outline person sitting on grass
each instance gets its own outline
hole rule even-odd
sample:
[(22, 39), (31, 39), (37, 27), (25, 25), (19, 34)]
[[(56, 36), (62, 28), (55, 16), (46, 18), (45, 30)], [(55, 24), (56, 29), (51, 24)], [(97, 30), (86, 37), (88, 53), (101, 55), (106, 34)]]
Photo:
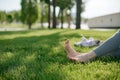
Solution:
[(99, 46), (93, 50), (92, 50), (89, 52), (83, 54), (75, 51), (70, 45), (70, 41), (68, 40), (66, 40), (65, 45), (65, 49), (67, 53), (67, 57), (71, 60), (79, 62), (88, 62), (92, 60), (97, 57), (102, 56), (108, 55), (116, 57), (120, 57), (120, 29), (119, 31), (114, 34), (114, 35), (109, 38)]

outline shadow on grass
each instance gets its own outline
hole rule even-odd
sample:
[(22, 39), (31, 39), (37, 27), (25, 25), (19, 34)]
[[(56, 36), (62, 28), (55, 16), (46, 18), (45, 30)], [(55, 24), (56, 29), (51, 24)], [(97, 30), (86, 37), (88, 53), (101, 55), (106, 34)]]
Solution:
[(120, 61), (120, 57), (107, 56), (102, 56), (104, 57), (99, 57), (94, 60), (99, 61), (100, 61), (107, 64), (108, 63), (113, 63), (111, 62), (119, 63)]
[(18, 34), (25, 34), (31, 32), (28, 30), (24, 30), (26, 31), (2, 31), (1, 30), (0, 35), (5, 35)]
[[(49, 80), (56, 80), (58, 79), (63, 80), (65, 76), (64, 73), (59, 70), (62, 68), (62, 65), (66, 65), (68, 62), (68, 61), (65, 56), (64, 47), (64, 42), (66, 38), (71, 38), (71, 36), (73, 36), (78, 37), (79, 35), (77, 34), (73, 34), (61, 35), (61, 32), (57, 32), (48, 35), (38, 36), (24, 37), (20, 37), (12, 39), (10, 39), (0, 40), (0, 53), (1, 57), (0, 68), (0, 75), (1, 75), (3, 79), (17, 79), (15, 80), (23, 79), (36, 80), (34, 79)], [(0, 33), (0, 35), (13, 34), (24, 34), (30, 32), (28, 31), (24, 31), (20, 32), (5, 32)]]
[[(24, 37), (19, 37), (19, 35), (18, 36), (17, 38), (11, 39), (0, 40), (0, 79), (11, 80), (59, 80), (63, 80), (67, 77), (66, 76), (67, 71), (63, 71), (66, 70), (64, 66), (68, 66), (66, 67), (69, 68), (70, 63), (74, 63), (66, 58), (64, 47), (64, 41), (67, 39), (76, 38), (80, 38), (80, 35), (75, 33), (69, 34), (68, 32), (67, 35), (65, 32), (67, 31), (55, 31), (57, 32), (53, 32), (47, 35), (43, 35), (39, 36), (40, 35), (34, 36), (36, 35)], [(96, 59), (96, 61), (99, 61), (107, 63), (107, 62), (110, 63), (113, 61), (114, 62), (118, 62), (118, 59), (112, 59), (107, 57), (107, 58), (100, 57), (99, 59)], [(1, 32), (0, 35), (6, 35), (23, 34), (29, 33), (32, 31), (21, 31), (19, 32)], [(67, 79), (69, 79), (72, 77), (70, 76), (68, 77), (71, 77)], [(61, 33), (65, 33), (65, 34), (61, 34)], [(88, 35), (87, 37), (89, 37)], [(66, 69), (68, 70), (70, 69)]]

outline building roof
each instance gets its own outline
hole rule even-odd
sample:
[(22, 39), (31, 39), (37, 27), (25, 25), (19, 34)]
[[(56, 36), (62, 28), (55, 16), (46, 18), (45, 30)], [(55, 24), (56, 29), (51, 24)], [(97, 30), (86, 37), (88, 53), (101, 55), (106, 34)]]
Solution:
[(88, 19), (100, 18), (98, 17), (110, 16), (111, 15), (120, 14), (120, 12), (115, 12), (117, 13), (112, 13), (99, 16), (98, 16), (91, 18)]

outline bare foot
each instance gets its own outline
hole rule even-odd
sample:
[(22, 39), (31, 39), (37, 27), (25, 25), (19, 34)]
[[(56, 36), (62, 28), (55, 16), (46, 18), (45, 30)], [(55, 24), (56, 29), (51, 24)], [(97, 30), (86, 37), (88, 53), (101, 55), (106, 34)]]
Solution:
[(92, 51), (92, 52), (80, 54), (75, 56), (68, 56), (68, 58), (74, 61), (79, 62), (87, 62), (91, 61), (96, 57), (96, 53)]
[(69, 59), (77, 62), (86, 62), (87, 60), (85, 56), (85, 54), (78, 54), (80, 55), (72, 56), (68, 56)]
[(73, 49), (70, 45), (69, 40), (66, 40), (65, 44), (65, 48), (67, 53), (68, 58), (73, 57), (80, 55), (80, 54)]
[(82, 54), (75, 51), (70, 45), (69, 40), (66, 40), (65, 44), (65, 48), (67, 53), (67, 57), (72, 60), (78, 62), (85, 62), (89, 61), (90, 58), (94, 57), (93, 53), (94, 55), (93, 51), (91, 55), (91, 52), (90, 54), (86, 53)]
[(84, 62), (80, 60), (79, 61), (79, 56), (80, 56), (82, 55), (78, 55), (76, 56), (72, 57), (74, 56), (68, 56), (69, 59), (77, 62)]

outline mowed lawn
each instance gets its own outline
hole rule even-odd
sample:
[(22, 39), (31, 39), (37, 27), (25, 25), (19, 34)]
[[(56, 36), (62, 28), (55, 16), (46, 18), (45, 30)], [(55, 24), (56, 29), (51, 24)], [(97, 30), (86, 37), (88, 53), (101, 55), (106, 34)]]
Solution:
[(87, 52), (95, 48), (96, 47), (78, 47), (74, 46), (74, 42), (80, 41), (82, 37), (81, 35), (83, 35), (88, 38), (91, 37), (104, 41), (105, 40), (109, 37), (116, 32), (116, 30), (112, 31), (95, 31), (91, 30), (87, 31), (81, 30), (72, 30), (66, 29), (62, 30), (58, 29), (53, 29), (55, 30), (35, 30), (25, 31), (11, 32), (5, 31), (7, 32), (0, 32), (0, 80), (120, 80), (120, 60), (119, 58), (109, 57), (104, 57), (96, 58), (93, 62), (85, 63), (80, 63), (71, 61), (66, 58), (66, 53), (64, 47), (64, 43), (66, 39), (69, 39), (72, 47), (76, 50), (83, 53), (83, 52)]

